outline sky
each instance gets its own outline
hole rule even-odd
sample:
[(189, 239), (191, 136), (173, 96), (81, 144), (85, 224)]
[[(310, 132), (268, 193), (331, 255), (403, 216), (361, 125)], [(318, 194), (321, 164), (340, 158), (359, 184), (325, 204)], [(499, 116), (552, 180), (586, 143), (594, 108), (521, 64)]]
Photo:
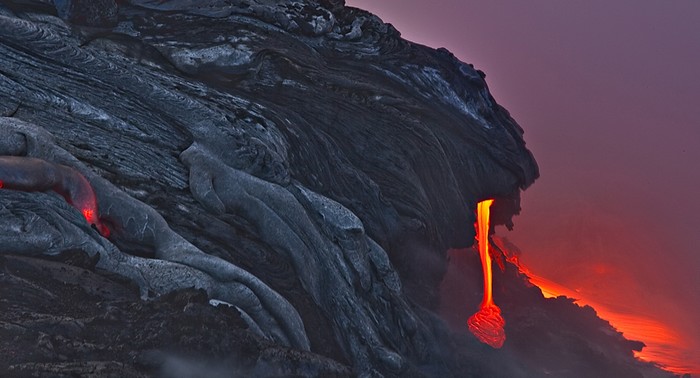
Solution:
[(645, 358), (653, 358), (679, 371), (700, 373), (700, 232), (696, 229), (700, 212), (700, 28), (700, 0), (492, 0), (474, 1), (452, 0), (346, 0), (347, 5), (367, 9), (395, 26), (405, 39), (433, 47), (446, 47), (460, 59), (485, 72), (490, 91), (525, 130), (525, 140), (540, 166), (541, 178), (523, 194), (523, 214), (515, 218), (516, 228), (512, 233), (500, 228), (496, 233), (511, 240), (522, 252), (520, 259), (534, 273), (565, 286), (621, 318), (632, 317), (631, 324), (659, 324), (666, 328), (644, 339), (653, 351)]

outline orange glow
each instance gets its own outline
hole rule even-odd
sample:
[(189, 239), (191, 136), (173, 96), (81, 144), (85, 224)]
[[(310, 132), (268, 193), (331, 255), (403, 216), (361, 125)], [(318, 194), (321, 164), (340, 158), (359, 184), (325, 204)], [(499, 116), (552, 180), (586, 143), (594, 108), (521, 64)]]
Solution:
[(104, 237), (107, 238), (111, 235), (109, 228), (100, 221), (96, 215), (96, 211), (90, 208), (83, 208), (82, 213), (86, 220), (89, 224), (94, 225), (95, 229)]
[[(678, 375), (689, 374), (697, 374), (698, 372), (687, 366), (687, 361), (677, 355), (676, 347), (684, 347), (686, 343), (678, 332), (671, 327), (652, 317), (628, 313), (615, 309), (585, 297), (582, 290), (572, 289), (533, 273), (519, 261), (517, 256), (511, 256), (499, 238), (494, 237), (494, 242), (507, 256), (507, 261), (516, 265), (521, 273), (525, 275), (530, 283), (540, 288), (545, 299), (563, 296), (571, 298), (580, 306), (590, 306), (595, 310), (599, 317), (606, 320), (629, 340), (642, 341), (646, 346), (640, 351), (634, 351), (634, 355), (641, 360), (653, 363), (666, 370)], [(598, 263), (593, 265), (593, 270), (597, 272), (607, 271), (611, 268), (603, 264)]]
[(96, 223), (95, 215), (93, 210), (91, 209), (86, 209), (88, 208), (84, 209), (83, 208), (82, 212), (86, 220), (91, 224)]
[(0, 189), (7, 187), (9, 189), (27, 191), (41, 191), (52, 190), (63, 197), (67, 203), (80, 211), (90, 226), (97, 230), (104, 237), (109, 237), (110, 231), (106, 225), (102, 223), (98, 215), (96, 195), (89, 181), (79, 172), (73, 168), (30, 157), (10, 156), (0, 156), (0, 164), (3, 169), (3, 180), (0, 180)]
[(492, 277), (491, 258), (489, 252), (490, 207), (494, 200), (491, 199), (482, 201), (477, 204), (477, 239), (483, 272), (484, 282), (484, 294), (479, 311), (470, 317), (467, 322), (469, 330), (473, 334), (482, 342), (489, 345), (494, 348), (498, 348), (502, 347), (506, 338), (504, 327), (506, 321), (502, 318), (500, 308), (494, 303), (492, 295)]
[(644, 361), (656, 363), (661, 367), (676, 374), (696, 373), (684, 367), (685, 363), (677, 358), (668, 350), (670, 345), (682, 346), (683, 342), (679, 334), (668, 326), (652, 318), (633, 314), (627, 314), (612, 310), (606, 306), (583, 297), (580, 291), (570, 289), (564, 286), (536, 275), (519, 266), (520, 270), (528, 276), (530, 282), (540, 288), (544, 296), (548, 298), (560, 296), (564, 296), (575, 299), (577, 304), (594, 308), (599, 317), (606, 320), (627, 338), (644, 342), (645, 346), (641, 351), (634, 351), (635, 356)]

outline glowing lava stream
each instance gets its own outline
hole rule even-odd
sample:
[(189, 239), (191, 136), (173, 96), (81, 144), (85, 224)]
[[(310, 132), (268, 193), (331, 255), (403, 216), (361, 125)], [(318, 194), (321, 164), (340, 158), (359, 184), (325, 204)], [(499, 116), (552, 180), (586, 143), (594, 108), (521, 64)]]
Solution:
[(501, 315), (500, 308), (493, 302), (492, 291), (492, 281), (491, 258), (489, 252), (489, 241), (488, 241), (490, 221), (490, 207), (494, 200), (490, 199), (482, 201), (477, 204), (477, 239), (483, 272), (484, 282), (484, 296), (479, 311), (470, 317), (467, 322), (470, 332), (482, 342), (489, 345), (494, 348), (499, 348), (503, 346), (506, 338), (504, 328), (505, 322)]
[(648, 314), (630, 313), (631, 309), (616, 305), (606, 305), (586, 297), (579, 290), (570, 288), (536, 274), (523, 265), (517, 255), (510, 253), (507, 245), (498, 237), (493, 237), (494, 244), (505, 253), (507, 261), (516, 266), (521, 274), (525, 275), (530, 283), (538, 287), (545, 298), (555, 298), (561, 296), (571, 298), (581, 307), (588, 306), (592, 307), (600, 318), (607, 321), (627, 339), (642, 341), (645, 345), (641, 351), (633, 351), (634, 355), (641, 360), (655, 364), (661, 368), (678, 375), (688, 374), (695, 375), (699, 373), (698, 369), (690, 366), (686, 357), (688, 345), (681, 332), (657, 318)]

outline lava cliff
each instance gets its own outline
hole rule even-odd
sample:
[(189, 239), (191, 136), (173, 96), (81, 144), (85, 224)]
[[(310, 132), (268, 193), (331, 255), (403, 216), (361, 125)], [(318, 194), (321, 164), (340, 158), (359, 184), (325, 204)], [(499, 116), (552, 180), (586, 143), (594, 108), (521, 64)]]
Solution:
[[(96, 192), (101, 217), (112, 232), (106, 240), (56, 193), (0, 190), (0, 244), (4, 305), (0, 368), (13, 375), (187, 376), (188, 371), (217, 375), (294, 376), (537, 376), (543, 364), (520, 364), (514, 355), (487, 349), (465, 333), (453, 332), (437, 315), (440, 284), (448, 267), (447, 250), (472, 245), (475, 203), (495, 197), (494, 223), (509, 225), (519, 210), (519, 193), (538, 177), (537, 165), (523, 142), (523, 130), (491, 96), (481, 73), (443, 49), (436, 50), (403, 40), (393, 27), (365, 11), (344, 6), (343, 1), (189, 0), (75, 1), (23, 0), (2, 3), (0, 13), (0, 155), (28, 156), (71, 167), (84, 174)], [(605, 331), (621, 357), (591, 357), (594, 362), (610, 359), (613, 376), (638, 376), (630, 344), (614, 331)], [(511, 304), (511, 313), (545, 303), (521, 276), (503, 275), (510, 292), (529, 292), (527, 304)], [(545, 314), (527, 321), (547, 322)]]

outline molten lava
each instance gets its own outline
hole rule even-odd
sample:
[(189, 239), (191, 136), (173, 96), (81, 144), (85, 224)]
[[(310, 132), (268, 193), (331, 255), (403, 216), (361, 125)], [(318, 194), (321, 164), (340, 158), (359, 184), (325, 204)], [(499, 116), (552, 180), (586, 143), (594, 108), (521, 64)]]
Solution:
[(110, 230), (98, 216), (97, 199), (93, 188), (88, 180), (79, 172), (73, 168), (32, 157), (6, 156), (0, 156), (0, 189), (18, 190), (31, 192), (51, 190), (63, 196), (67, 203), (80, 210), (87, 222), (106, 239), (110, 236)]
[(494, 303), (492, 295), (492, 280), (491, 257), (489, 253), (489, 247), (490, 207), (494, 200), (491, 199), (482, 201), (477, 204), (477, 239), (483, 272), (484, 282), (484, 296), (479, 311), (470, 317), (467, 322), (470, 332), (482, 342), (489, 345), (494, 348), (499, 348), (503, 346), (506, 338), (504, 328), (505, 322), (501, 315), (500, 308)]
[[(545, 298), (554, 298), (563, 296), (574, 299), (579, 306), (591, 306), (600, 318), (607, 321), (628, 339), (642, 341), (645, 345), (641, 351), (634, 351), (634, 356), (641, 360), (653, 363), (661, 368), (678, 375), (689, 374), (696, 375), (699, 371), (689, 365), (690, 353), (684, 352), (688, 345), (681, 332), (672, 325), (664, 323), (660, 317), (647, 313), (635, 313), (640, 309), (632, 309), (627, 307), (622, 303), (599, 301), (592, 296), (590, 291), (579, 289), (573, 289), (534, 273), (525, 266), (511, 249), (509, 243), (498, 237), (493, 237), (492, 241), (505, 255), (508, 262), (516, 266), (520, 272), (525, 275), (530, 283), (538, 287)], [(610, 268), (600, 263), (594, 263), (591, 267), (592, 271), (600, 272)]]
[(82, 209), (82, 213), (87, 222), (103, 236), (103, 237), (108, 238), (110, 237), (111, 233), (109, 229), (99, 218), (94, 209), (87, 207)]

